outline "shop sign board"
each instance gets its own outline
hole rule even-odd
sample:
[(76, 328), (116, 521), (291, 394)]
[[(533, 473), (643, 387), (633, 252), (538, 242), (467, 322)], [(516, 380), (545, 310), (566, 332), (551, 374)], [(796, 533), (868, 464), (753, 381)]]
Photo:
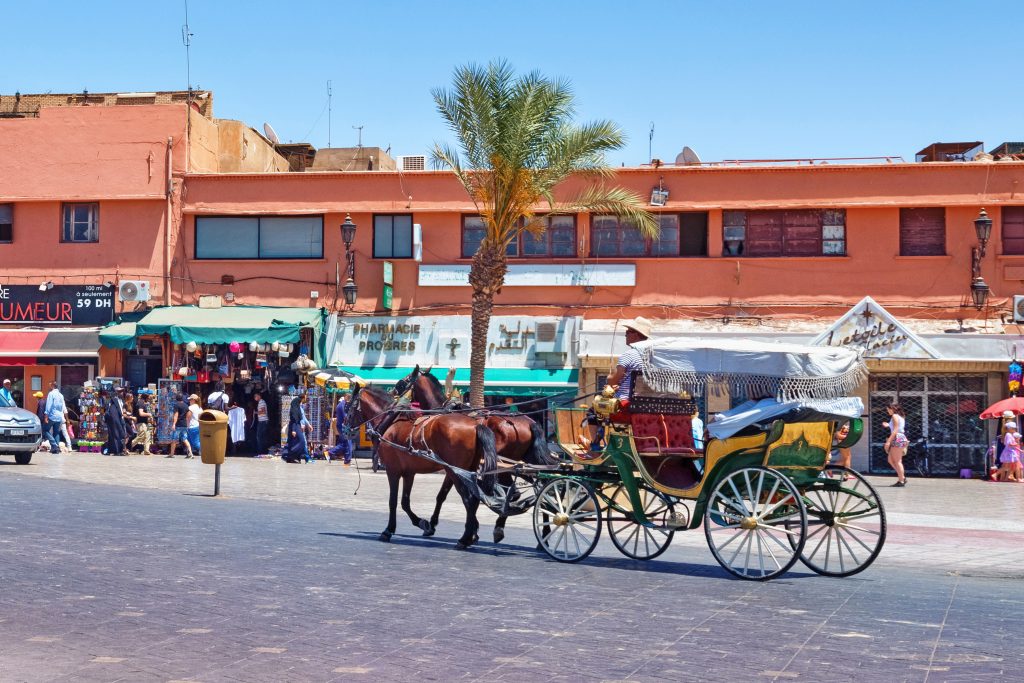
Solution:
[[(343, 316), (338, 318), (335, 346), (330, 352), (329, 364), (337, 366), (394, 367), (420, 365), (424, 367), (468, 367), (471, 341), (471, 316), (449, 316), (365, 317)], [(487, 366), (513, 368), (563, 366), (572, 366), (575, 361), (574, 340), (578, 334), (580, 318), (569, 317), (493, 316), (489, 328), (487, 346)], [(538, 325), (544, 326), (542, 338), (538, 344)]]
[(114, 288), (103, 285), (50, 285), (50, 289), (42, 289), (37, 285), (0, 285), (0, 323), (12, 323), (38, 325), (68, 325), (101, 326), (112, 321), (114, 312)]
[[(504, 282), (504, 287), (529, 286), (541, 287), (562, 286), (582, 287), (587, 286), (636, 286), (636, 264), (608, 264), (564, 265), (542, 264), (530, 265), (510, 264)], [(418, 285), (423, 286), (469, 286), (470, 265), (455, 264), (449, 265), (421, 265), (418, 272)]]
[(865, 358), (911, 359), (936, 359), (941, 356), (927, 343), (921, 339), (870, 297), (866, 296), (827, 330), (812, 341), (813, 345), (842, 346), (860, 350)]
[(390, 311), (393, 307), (393, 288), (391, 284), (386, 283), (383, 285), (382, 300), (382, 309)]

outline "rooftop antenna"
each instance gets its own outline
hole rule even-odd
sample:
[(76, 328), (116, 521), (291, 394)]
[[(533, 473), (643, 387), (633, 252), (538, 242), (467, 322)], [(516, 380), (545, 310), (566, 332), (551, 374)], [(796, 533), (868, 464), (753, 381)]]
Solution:
[(650, 123), (649, 138), (649, 157), (648, 155), (649, 163), (653, 158), (653, 154), (652, 150), (655, 125), (653, 121)]
[(331, 122), (332, 100), (332, 95), (331, 80), (327, 80), (327, 84), (328, 106), (328, 148), (332, 147), (331, 146)]
[(192, 34), (189, 29), (188, 20), (188, 1), (184, 0), (185, 18), (185, 22), (182, 27), (182, 38), (186, 51), (187, 85), (190, 101), (192, 90), (190, 72), (190, 49)]
[(357, 146), (360, 150), (362, 147), (361, 138), (361, 134), (363, 127), (364, 129), (364, 124), (359, 126), (352, 126), (352, 128), (358, 130), (358, 142)]

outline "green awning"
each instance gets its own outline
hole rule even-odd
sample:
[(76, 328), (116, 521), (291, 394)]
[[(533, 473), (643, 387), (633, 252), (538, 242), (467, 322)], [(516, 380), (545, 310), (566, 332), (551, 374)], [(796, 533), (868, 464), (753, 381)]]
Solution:
[(137, 324), (133, 322), (124, 322), (113, 324), (100, 331), (99, 336), (100, 344), (105, 347), (113, 349), (133, 349), (136, 345), (136, 338)]
[[(510, 368), (487, 368), (485, 372), (485, 394), (525, 397), (564, 394), (569, 398), (578, 388), (578, 369)], [(410, 367), (375, 367), (341, 366), (340, 369), (357, 375), (374, 384), (393, 384), (408, 375), (414, 369)], [(454, 385), (465, 391), (470, 382), (470, 368), (457, 368), (454, 380)], [(447, 368), (432, 368), (431, 373), (443, 383), (447, 375)]]
[(217, 308), (200, 308), (195, 306), (156, 307), (135, 323), (121, 323), (107, 328), (100, 333), (101, 344), (110, 348), (133, 348), (137, 337), (149, 335), (168, 335), (172, 343), (223, 344), (234, 342), (251, 343), (299, 343), (301, 330), (308, 327), (314, 330), (316, 362), (322, 357), (323, 349), (319, 348), (323, 341), (320, 334), (326, 313), (323, 309), (250, 306), (233, 306)]

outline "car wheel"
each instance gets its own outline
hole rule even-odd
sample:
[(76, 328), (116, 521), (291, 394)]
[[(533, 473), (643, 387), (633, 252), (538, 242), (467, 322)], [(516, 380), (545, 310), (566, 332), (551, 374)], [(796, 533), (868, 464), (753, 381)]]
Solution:
[(15, 453), (15, 460), (18, 465), (26, 465), (30, 463), (32, 457), (32, 453), (28, 452), (29, 453), (22, 452), (24, 453)]

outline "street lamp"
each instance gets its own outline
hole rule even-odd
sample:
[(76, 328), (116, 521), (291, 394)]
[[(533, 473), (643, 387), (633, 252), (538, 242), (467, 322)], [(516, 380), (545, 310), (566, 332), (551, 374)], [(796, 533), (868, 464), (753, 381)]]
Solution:
[(976, 309), (981, 310), (986, 306), (990, 291), (981, 274), (982, 259), (985, 255), (992, 228), (992, 221), (982, 207), (978, 216), (974, 221), (976, 235), (980, 245), (972, 248), (972, 278), (970, 287), (972, 302)]
[(354, 306), (357, 300), (358, 293), (358, 289), (355, 283), (355, 253), (352, 249), (352, 244), (354, 240), (357, 226), (352, 220), (350, 214), (346, 214), (345, 221), (340, 225), (341, 236), (345, 247), (346, 257), (346, 281), (342, 289), (345, 305), (350, 308)]

